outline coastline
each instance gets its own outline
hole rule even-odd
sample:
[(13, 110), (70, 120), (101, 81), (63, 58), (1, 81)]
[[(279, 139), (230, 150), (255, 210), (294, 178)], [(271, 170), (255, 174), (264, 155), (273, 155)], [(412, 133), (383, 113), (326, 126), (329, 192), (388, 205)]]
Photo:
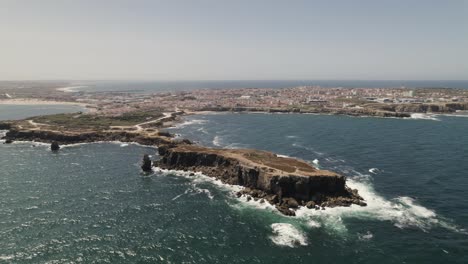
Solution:
[(20, 99), (1, 99), (0, 101), (0, 105), (71, 105), (87, 107), (89, 106), (89, 104), (77, 102), (57, 101), (51, 101), (35, 99), (26, 99), (22, 98)]
[[(288, 216), (294, 216), (296, 209), (302, 206), (317, 210), (327, 207), (343, 206), (348, 207), (354, 204), (367, 206), (362, 197), (358, 195), (358, 191), (346, 187), (346, 177), (333, 172), (319, 169), (300, 159), (279, 156), (271, 152), (252, 149), (236, 149), (212, 148), (194, 144), (188, 139), (175, 140), (174, 135), (156, 130), (149, 134), (144, 131), (120, 131), (93, 129), (64, 130), (45, 127), (34, 127), (25, 128), (24, 120), (5, 124), (2, 128), (9, 129), (3, 138), (6, 145), (19, 141), (40, 142), (61, 145), (70, 145), (88, 143), (118, 142), (125, 143), (137, 143), (151, 147), (156, 147), (161, 158), (156, 161), (151, 161), (152, 167), (199, 172), (232, 185), (238, 185), (246, 187), (243, 191), (235, 194), (239, 197), (244, 196), (248, 199), (261, 200), (269, 203), (281, 213)], [(173, 123), (182, 112), (175, 112), (155, 120), (166, 120)]]

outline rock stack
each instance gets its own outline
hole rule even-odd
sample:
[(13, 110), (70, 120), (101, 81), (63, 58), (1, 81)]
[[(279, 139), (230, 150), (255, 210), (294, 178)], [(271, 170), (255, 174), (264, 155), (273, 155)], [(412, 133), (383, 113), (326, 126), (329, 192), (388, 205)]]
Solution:
[(58, 143), (54, 141), (54, 142), (51, 143), (51, 150), (53, 151), (57, 151), (61, 148), (60, 147)]
[(152, 170), (152, 162), (147, 154), (146, 153), (143, 157), (142, 165), (141, 167), (144, 172), (151, 172)]

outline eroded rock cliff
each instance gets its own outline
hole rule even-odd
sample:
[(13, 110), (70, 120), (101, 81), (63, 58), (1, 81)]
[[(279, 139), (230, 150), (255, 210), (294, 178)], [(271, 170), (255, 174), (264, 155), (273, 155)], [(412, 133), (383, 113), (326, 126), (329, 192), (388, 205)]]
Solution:
[(176, 144), (158, 146), (158, 152), (162, 158), (154, 164), (161, 168), (166, 169), (185, 170), (201, 172), (206, 175), (217, 178), (225, 183), (239, 185), (247, 187), (240, 195), (247, 195), (255, 199), (263, 199), (276, 206), (279, 211), (287, 215), (294, 215), (294, 211), (289, 210), (296, 208), (299, 204), (305, 206), (313, 202), (314, 206), (327, 206), (331, 207), (338, 206), (348, 206), (352, 204), (365, 205), (362, 198), (358, 195), (356, 190), (352, 190), (346, 187), (346, 178), (334, 172), (316, 169), (307, 163), (298, 159), (279, 157), (272, 153), (264, 151), (244, 149), (214, 149), (194, 145)]

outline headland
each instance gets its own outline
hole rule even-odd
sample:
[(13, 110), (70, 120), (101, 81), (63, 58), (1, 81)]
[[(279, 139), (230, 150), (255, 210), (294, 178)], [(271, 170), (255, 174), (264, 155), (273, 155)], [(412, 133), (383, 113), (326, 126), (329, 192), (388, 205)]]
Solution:
[[(227, 184), (239, 185), (246, 187), (236, 195), (270, 203), (282, 213), (290, 216), (295, 215), (294, 209), (304, 205), (309, 208), (322, 209), (327, 207), (359, 205), (364, 207), (366, 204), (356, 191), (346, 187), (346, 177), (330, 171), (316, 169), (307, 162), (297, 159), (280, 157), (273, 153), (259, 150), (247, 149), (226, 149), (210, 148), (193, 144), (189, 139), (176, 139), (175, 136), (162, 130), (178, 121), (183, 112), (170, 112), (152, 111), (138, 111), (126, 113), (120, 116), (109, 116), (86, 113), (61, 114), (33, 117), (23, 120), (0, 122), (0, 129), (8, 130), (4, 137), (5, 143), (11, 143), (15, 141), (30, 141), (54, 144), (56, 151), (59, 145), (112, 141), (131, 142), (158, 147), (160, 159), (152, 162), (154, 166), (164, 169), (200, 172), (208, 176), (216, 178)], [(146, 160), (146, 171), (148, 171), (148, 161)]]

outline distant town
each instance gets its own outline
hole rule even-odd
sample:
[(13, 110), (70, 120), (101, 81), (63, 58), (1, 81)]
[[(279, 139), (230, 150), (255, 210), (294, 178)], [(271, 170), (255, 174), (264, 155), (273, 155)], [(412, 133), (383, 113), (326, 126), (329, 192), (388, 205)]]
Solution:
[(467, 110), (468, 98), (468, 90), (462, 89), (440, 88), (408, 88), (404, 87), (392, 88), (326, 88), (318, 86), (303, 86), (279, 89), (267, 88), (207, 89), (173, 92), (144, 93), (134, 92), (110, 92), (76, 91), (66, 82), (57, 83), (37, 82), (1, 82), (0, 87), (0, 101), (5, 101), (17, 99), (30, 99), (63, 102), (73, 102), (86, 104), (96, 112), (106, 115), (118, 115), (136, 110), (153, 109), (161, 109), (167, 111), (183, 110), (188, 111), (242, 111), (287, 112), (322, 113), (381, 116), (398, 116), (407, 113), (414, 113), (441, 112), (448, 113)]

